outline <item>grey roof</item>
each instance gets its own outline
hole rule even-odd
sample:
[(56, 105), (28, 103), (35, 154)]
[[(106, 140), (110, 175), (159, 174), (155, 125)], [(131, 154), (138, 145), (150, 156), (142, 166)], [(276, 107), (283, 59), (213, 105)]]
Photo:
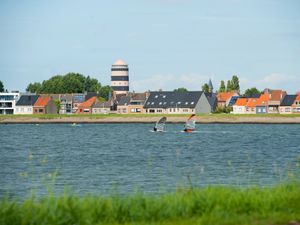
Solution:
[(118, 105), (128, 105), (130, 102), (130, 98), (131, 100), (130, 96), (122, 96), (118, 102)]
[(63, 101), (72, 102), (73, 98), (73, 95), (71, 94), (61, 94), (60, 97), (60, 101)]
[(216, 108), (217, 106), (217, 94), (213, 93), (205, 93), (205, 94), (210, 105), (212, 109), (213, 112)]
[(37, 100), (39, 96), (35, 95), (21, 95), (20, 99), (17, 101), (16, 106), (33, 106)]
[(208, 83), (209, 89), (213, 90), (213, 87), (211, 79), (210, 78)]
[(176, 108), (174, 107), (181, 108), (195, 108), (195, 107), (201, 96), (203, 92), (201, 91), (178, 92), (163, 91), (159, 91), (161, 92), (150, 92), (150, 95), (146, 101), (144, 105), (144, 108)]
[(98, 101), (91, 107), (94, 108), (110, 108), (111, 106), (112, 105), (110, 99), (109, 101), (104, 102), (100, 102)]
[(85, 96), (85, 101), (86, 101), (91, 98), (98, 95), (97, 94), (96, 92), (87, 92)]
[(281, 106), (291, 106), (294, 102), (297, 96), (298, 95), (286, 95), (282, 101), (280, 105)]
[(146, 93), (132, 93), (130, 94), (131, 100), (140, 101), (145, 101), (146, 99)]

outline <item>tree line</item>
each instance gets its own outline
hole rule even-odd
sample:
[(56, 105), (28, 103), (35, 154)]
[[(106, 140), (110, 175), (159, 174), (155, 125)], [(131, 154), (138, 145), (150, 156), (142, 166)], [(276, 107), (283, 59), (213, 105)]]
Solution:
[(47, 80), (45, 80), (41, 83), (37, 82), (31, 83), (27, 86), (26, 91), (33, 93), (42, 94), (58, 94), (75, 93), (94, 92), (98, 93), (98, 96), (106, 100), (109, 98), (109, 93), (113, 91), (109, 85), (103, 86), (101, 84), (97, 79), (77, 73), (68, 73), (64, 75), (58, 75), (54, 76)]

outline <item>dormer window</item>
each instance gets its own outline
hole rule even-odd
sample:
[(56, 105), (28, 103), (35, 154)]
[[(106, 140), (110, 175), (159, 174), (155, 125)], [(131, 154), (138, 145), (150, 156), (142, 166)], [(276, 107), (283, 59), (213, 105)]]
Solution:
[(159, 102), (159, 105), (162, 105), (162, 102)]
[(166, 95), (161, 96), (164, 98), (166, 98)]
[(192, 106), (194, 103), (195, 102), (191, 102)]
[(178, 103), (177, 101), (177, 104), (181, 104), (180, 100)]
[(158, 95), (155, 95), (155, 98), (158, 98)]
[(188, 102), (185, 102), (185, 105), (188, 105)]

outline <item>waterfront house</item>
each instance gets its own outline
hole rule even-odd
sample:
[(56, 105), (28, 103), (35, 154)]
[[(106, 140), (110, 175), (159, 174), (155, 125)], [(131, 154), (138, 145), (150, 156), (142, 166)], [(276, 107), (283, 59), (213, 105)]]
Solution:
[(19, 99), (16, 103), (15, 112), (15, 114), (33, 114), (33, 107), (38, 98), (38, 96), (34, 94), (23, 94), (25, 95), (21, 95)]
[(292, 114), (293, 112), (293, 106), (295, 101), (297, 97), (297, 95), (286, 95), (283, 99), (279, 107), (279, 113), (282, 114)]
[(73, 96), (72, 103), (72, 112), (75, 113), (78, 111), (78, 106), (82, 103), (86, 101), (85, 98), (85, 94), (83, 93), (75, 93), (71, 95)]
[(112, 104), (113, 104), (111, 100), (105, 102), (101, 102), (97, 100), (96, 101), (92, 106), (92, 114), (106, 114), (110, 113)]
[(217, 98), (218, 104), (217, 102), (218, 107), (223, 108), (229, 105), (230, 102), (232, 98), (232, 97), (236, 96), (234, 97), (240, 96), (234, 91), (230, 91), (232, 92), (221, 92), (217, 94)]
[(283, 99), (287, 93), (286, 92), (286, 91), (281, 90), (277, 90), (265, 89), (264, 92), (264, 94), (268, 94), (269, 95), (268, 108), (268, 113), (279, 113), (279, 107)]
[(72, 102), (73, 98), (72, 94), (61, 94), (60, 97), (60, 107), (59, 114), (72, 114), (73, 104), (72, 105), (73, 101)]
[(85, 101), (81, 103), (77, 106), (78, 108), (76, 112), (78, 114), (92, 114), (92, 108), (94, 104), (95, 104), (97, 100), (98, 101), (96, 96), (92, 97), (86, 101)]
[(33, 107), (33, 114), (57, 114), (57, 106), (54, 101), (50, 96), (39, 96), (39, 97), (35, 103)]
[(236, 102), (233, 106), (233, 112), (231, 113), (236, 114), (246, 114), (246, 107), (248, 99), (249, 98), (238, 98)]
[(300, 93), (297, 93), (297, 96), (295, 100), (293, 105), (292, 106), (293, 113), (300, 113)]
[(260, 96), (256, 104), (256, 114), (264, 114), (268, 113), (268, 106), (269, 98), (269, 94), (265, 93), (267, 94), (264, 94), (260, 95)]
[(130, 114), (145, 113), (144, 106), (148, 93), (146, 92), (144, 93), (129, 93), (128, 95), (124, 96), (122, 96), (118, 102), (117, 107), (117, 112), (121, 114)]
[(2, 92), (4, 93), (0, 93), (0, 114), (14, 114), (15, 112), (16, 101), (18, 100), (20, 95), (19, 92), (13, 92), (7, 93), (9, 92)]
[(157, 92), (151, 92), (144, 105), (145, 113), (156, 114), (183, 114), (212, 113), (212, 106), (205, 93), (201, 91), (176, 92), (166, 91), (159, 91)]

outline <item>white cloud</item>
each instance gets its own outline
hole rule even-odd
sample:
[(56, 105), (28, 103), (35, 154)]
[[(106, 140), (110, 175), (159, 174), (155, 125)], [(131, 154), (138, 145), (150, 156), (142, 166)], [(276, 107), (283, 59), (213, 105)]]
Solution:
[(271, 74), (266, 76), (258, 82), (260, 82), (268, 84), (276, 84), (276, 85), (281, 83), (292, 82), (298, 79), (296, 78), (298, 77), (294, 76), (281, 74), (273, 73), (275, 74)]
[(172, 90), (176, 88), (183, 87), (187, 88), (189, 90), (201, 90), (202, 85), (208, 81), (210, 77), (210, 76), (194, 74), (185, 74), (181, 75), (167, 74), (158, 74), (146, 79), (132, 81), (130, 84), (131, 90), (139, 91), (154, 90), (160, 90), (158, 89), (167, 90)]

